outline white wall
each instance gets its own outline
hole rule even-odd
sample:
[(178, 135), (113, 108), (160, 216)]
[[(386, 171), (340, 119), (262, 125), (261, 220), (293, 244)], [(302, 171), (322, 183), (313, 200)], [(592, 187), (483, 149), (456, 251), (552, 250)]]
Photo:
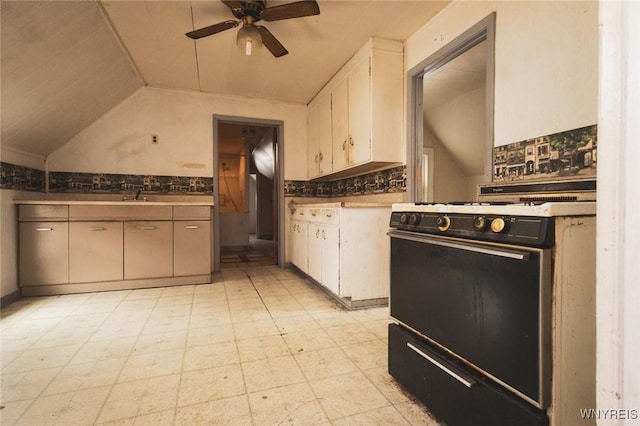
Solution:
[[(48, 157), (49, 171), (62, 171), (189, 176), (213, 176), (212, 130), (213, 114), (221, 115), (278, 120), (284, 121), (285, 179), (302, 180), (307, 177), (306, 163), (298, 160), (306, 157), (306, 105), (301, 105), (182, 91), (146, 87), (139, 90), (126, 100), (74, 137), (66, 144)], [(151, 142), (151, 134), (158, 135), (159, 143), (155, 146)]]
[[(42, 198), (43, 194), (34, 192), (7, 190), (3, 188), (0, 192), (0, 297), (4, 297), (18, 291), (18, 242), (17, 209), (13, 202), (17, 200)], [(37, 169), (45, 171), (45, 159), (42, 157), (14, 150), (3, 146), (0, 151), (0, 158), (3, 162)]]
[(538, 1), (454, 1), (429, 23), (415, 33), (407, 40), (405, 48), (405, 66), (407, 71), (492, 12), (496, 11), (495, 66), (495, 146), (501, 145), (597, 123), (598, 117), (598, 3), (594, 1), (560, 2)]

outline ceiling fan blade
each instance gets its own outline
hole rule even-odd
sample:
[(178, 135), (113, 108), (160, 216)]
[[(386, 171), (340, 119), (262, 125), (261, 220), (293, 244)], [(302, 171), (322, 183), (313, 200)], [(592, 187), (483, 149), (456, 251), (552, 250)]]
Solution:
[(320, 14), (319, 6), (315, 0), (306, 0), (263, 9), (261, 16), (264, 21), (274, 21), (293, 18), (316, 15)]
[(238, 26), (239, 22), (232, 20), (228, 20), (226, 21), (186, 33), (185, 35), (193, 39), (197, 39), (212, 35), (234, 27)]
[(280, 57), (289, 54), (287, 50), (273, 35), (266, 27), (260, 26), (256, 26), (261, 36), (263, 45), (276, 57)]

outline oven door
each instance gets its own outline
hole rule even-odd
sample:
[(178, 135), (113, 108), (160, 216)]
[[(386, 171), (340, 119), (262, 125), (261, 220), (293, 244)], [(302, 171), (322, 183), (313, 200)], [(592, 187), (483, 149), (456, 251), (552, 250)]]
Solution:
[(551, 252), (547, 250), (442, 237), (404, 231), (394, 230), (389, 232), (391, 239), (390, 313), (393, 318), (455, 355), (541, 409), (548, 406), (550, 384), (551, 270)]

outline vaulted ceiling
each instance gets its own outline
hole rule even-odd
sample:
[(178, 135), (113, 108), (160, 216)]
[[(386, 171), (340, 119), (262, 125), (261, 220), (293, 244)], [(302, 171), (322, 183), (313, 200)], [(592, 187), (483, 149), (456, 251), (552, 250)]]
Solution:
[[(275, 59), (265, 47), (248, 57), (235, 44), (237, 27), (196, 41), (186, 37), (186, 32), (234, 18), (229, 8), (218, 0), (196, 1), (0, 1), (1, 26), (1, 145), (46, 157), (76, 134), (144, 85), (306, 104), (371, 36), (404, 41), (449, 3), (446, 1), (404, 0), (318, 0), (321, 15), (271, 22), (262, 22), (289, 51), (288, 55)], [(291, 2), (270, 0), (266, 6), (270, 7)]]

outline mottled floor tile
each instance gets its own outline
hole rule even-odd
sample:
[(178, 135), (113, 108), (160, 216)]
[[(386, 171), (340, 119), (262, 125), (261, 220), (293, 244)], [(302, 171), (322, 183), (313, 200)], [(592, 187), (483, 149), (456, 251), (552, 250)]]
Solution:
[(249, 394), (249, 400), (255, 425), (279, 425), (283, 424), (292, 425), (316, 425), (328, 423), (328, 419), (321, 406), (310, 387), (307, 383), (300, 383), (287, 386), (283, 386)]
[(332, 421), (345, 417), (365, 412), (390, 405), (389, 401), (380, 393), (364, 374), (359, 372), (338, 376), (334, 376), (319, 380), (310, 382), (311, 387), (318, 398), (324, 410)]

